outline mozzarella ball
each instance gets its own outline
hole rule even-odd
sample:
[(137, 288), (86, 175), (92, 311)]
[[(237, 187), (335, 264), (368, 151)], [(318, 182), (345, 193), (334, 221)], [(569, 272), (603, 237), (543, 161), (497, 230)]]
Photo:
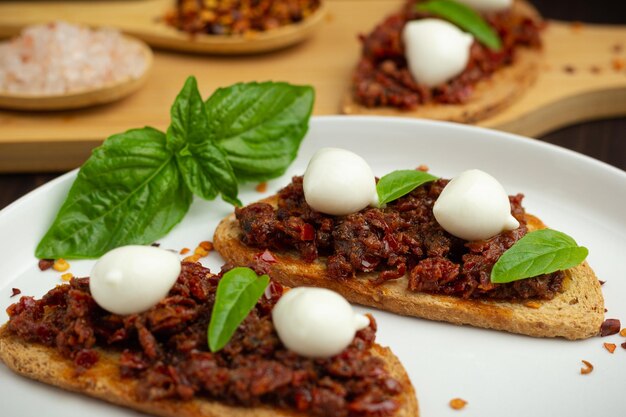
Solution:
[(282, 296), (274, 308), (272, 314), (274, 325), (280, 339), (287, 348), (303, 356), (313, 358), (327, 358), (338, 354), (350, 345), (357, 331), (366, 328), (369, 324), (369, 320), (366, 316), (354, 313), (351, 305), (340, 295), (328, 289), (300, 287), (290, 290)]
[(419, 83), (432, 88), (445, 82), (455, 77), (464, 71), (469, 61), (470, 51), (474, 38), (470, 35), (462, 31), (456, 26), (446, 21), (433, 18), (427, 18), (407, 22), (403, 30), (402, 37), (409, 69), (414, 79)]
[(181, 264), (177, 254), (156, 247), (148, 246), (131, 245), (113, 249), (101, 257), (92, 269), (89, 284), (92, 295), (98, 305), (109, 312), (121, 315), (140, 313), (150, 309), (166, 296), (176, 281), (181, 271)]
[(466, 171), (451, 180), (443, 190), (433, 206), (433, 214), (438, 222), (446, 231), (455, 236), (470, 241), (488, 239), (504, 231), (519, 228), (519, 222), (512, 216), (509, 198), (503, 187), (495, 178), (480, 170), (475, 169)]
[(303, 182), (304, 196), (308, 205), (315, 210), (322, 213), (339, 216), (357, 212), (369, 205), (377, 205), (378, 201), (375, 178), (371, 169), (365, 160), (358, 155), (347, 150), (335, 148), (322, 148), (316, 152), (310, 161), (304, 175)]

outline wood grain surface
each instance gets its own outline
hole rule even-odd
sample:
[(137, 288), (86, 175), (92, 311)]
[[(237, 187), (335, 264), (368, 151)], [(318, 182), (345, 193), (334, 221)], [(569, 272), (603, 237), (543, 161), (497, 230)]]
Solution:
[[(262, 80), (284, 80), (300, 84), (313, 84), (317, 93), (314, 114), (338, 114), (342, 95), (348, 90), (351, 72), (359, 56), (358, 34), (368, 31), (387, 14), (397, 10), (402, 0), (327, 0), (328, 13), (317, 35), (299, 45), (267, 54), (243, 57), (202, 56), (160, 51), (156, 52), (153, 71), (142, 90), (119, 102), (84, 110), (44, 113), (0, 111), (0, 172), (59, 171), (80, 165), (88, 155), (89, 151), (109, 135), (134, 127), (149, 125), (163, 129), (169, 123), (169, 107), (186, 77), (191, 74), (197, 75), (202, 94), (207, 96), (216, 88), (241, 81)], [(533, 136), (579, 121), (626, 114), (626, 68), (619, 69), (617, 64), (624, 56), (615, 46), (626, 43), (626, 28), (622, 26), (582, 25), (551, 21), (545, 33), (545, 61), (538, 82), (514, 105), (495, 117), (484, 121), (481, 125)], [(63, 13), (71, 14), (71, 7)]]

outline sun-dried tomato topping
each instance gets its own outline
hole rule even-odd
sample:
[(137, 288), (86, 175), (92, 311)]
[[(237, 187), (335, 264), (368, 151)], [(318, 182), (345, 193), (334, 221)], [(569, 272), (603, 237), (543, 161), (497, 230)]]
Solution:
[(212, 274), (198, 263), (182, 263), (180, 276), (168, 295), (145, 313), (122, 316), (109, 313), (98, 306), (90, 295), (88, 278), (72, 279), (68, 285), (61, 285), (51, 290), (40, 300), (25, 296), (7, 309), (9, 316), (8, 331), (29, 342), (40, 343), (54, 348), (73, 361), (78, 374), (98, 362), (97, 347), (106, 351), (121, 352), (119, 366), (122, 377), (137, 379), (136, 397), (140, 400), (180, 399), (187, 400), (198, 395), (242, 406), (269, 404), (281, 408), (290, 408), (315, 416), (364, 417), (392, 416), (400, 406), (398, 395), (403, 389), (402, 384), (390, 376), (383, 361), (371, 353), (376, 331), (375, 321), (370, 316), (370, 326), (358, 332), (349, 347), (337, 356), (325, 359), (304, 358), (285, 348), (276, 334), (270, 312), (284, 291), (280, 284), (272, 282), (266, 292), (223, 350), (213, 353), (207, 347), (207, 329), (220, 276)]
[(621, 325), (620, 320), (616, 319), (606, 319), (602, 324), (600, 330), (600, 335), (603, 337), (613, 335), (619, 332), (620, 330)]
[(377, 272), (376, 285), (408, 275), (409, 290), (474, 298), (521, 299), (551, 299), (562, 289), (563, 272), (547, 274), (506, 284), (491, 284), (490, 275), (492, 267), (503, 253), (527, 233), (521, 194), (510, 197), (512, 213), (521, 224), (518, 229), (500, 234), (488, 240), (468, 242), (451, 235), (438, 224), (432, 212), (434, 203), (448, 181), (441, 179), (419, 187), (410, 193), (390, 203), (384, 208), (367, 208), (347, 216), (330, 216), (315, 211), (308, 206), (304, 197), (302, 177), (294, 177), (290, 184), (278, 192), (278, 208), (265, 203), (256, 203), (234, 210), (242, 230), (241, 240), (247, 245), (259, 248), (277, 250), (297, 250), (304, 261), (311, 262), (320, 257), (325, 257), (328, 275), (337, 279), (349, 279), (361, 272)]

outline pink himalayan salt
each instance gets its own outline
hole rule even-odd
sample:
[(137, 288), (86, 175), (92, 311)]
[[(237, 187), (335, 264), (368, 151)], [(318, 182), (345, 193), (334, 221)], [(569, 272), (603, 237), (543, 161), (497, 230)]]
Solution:
[(136, 42), (127, 42), (118, 31), (111, 29), (92, 29), (63, 22), (57, 22), (43, 25), (36, 25), (25, 28), (19, 37), (0, 43), (0, 92), (24, 94), (53, 95), (96, 88), (130, 78), (138, 78), (144, 73), (147, 64), (142, 49)]

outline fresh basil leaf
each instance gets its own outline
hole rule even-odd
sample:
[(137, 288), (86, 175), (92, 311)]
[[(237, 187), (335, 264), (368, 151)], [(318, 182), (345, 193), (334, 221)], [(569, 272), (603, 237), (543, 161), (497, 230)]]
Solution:
[(224, 274), (218, 285), (216, 295), (208, 330), (208, 344), (211, 351), (215, 352), (223, 348), (231, 338), (240, 324), (248, 315), (264, 292), (269, 282), (269, 278), (266, 274), (259, 277), (251, 268), (239, 267), (231, 270)]
[(221, 88), (215, 91), (205, 104), (211, 138), (226, 154), (237, 178), (242, 181), (261, 181), (277, 177), (283, 174), (289, 165), (295, 159), (300, 144), (308, 128), (308, 120), (312, 111), (314, 99), (314, 90), (308, 86), (296, 86), (285, 83), (264, 82), (266, 83), (239, 83), (227, 88)]
[(417, 170), (396, 170), (380, 178), (376, 186), (378, 197), (380, 207), (409, 193), (413, 190), (421, 185), (439, 178), (426, 172)]
[(166, 148), (166, 135), (152, 128), (146, 127), (111, 136), (100, 147), (96, 148), (81, 169), (52, 225), (37, 247), (36, 256), (40, 258), (92, 258), (97, 257), (116, 247), (129, 244), (147, 244), (153, 242), (167, 233), (183, 218), (191, 203), (192, 195), (185, 185), (176, 165), (173, 154)]
[(424, 3), (420, 3), (416, 5), (416, 11), (429, 13), (449, 21), (475, 36), (476, 39), (491, 49), (497, 51), (501, 49), (502, 43), (499, 35), (478, 13), (471, 8), (465, 5), (452, 0), (431, 0)]
[(223, 152), (214, 144), (210, 138), (208, 122), (204, 109), (204, 104), (197, 86), (196, 77), (189, 77), (171, 108), (171, 124), (167, 132), (167, 145), (169, 149), (176, 153), (176, 159), (186, 184), (193, 193), (207, 200), (213, 200), (220, 192), (224, 200), (232, 204), (241, 206), (241, 202), (237, 199), (238, 189), (237, 181), (232, 168)]
[(527, 233), (501, 256), (494, 266), (491, 273), (491, 283), (506, 283), (570, 268), (580, 264), (588, 255), (587, 248), (578, 246), (574, 239), (563, 233), (550, 229), (543, 229)]

